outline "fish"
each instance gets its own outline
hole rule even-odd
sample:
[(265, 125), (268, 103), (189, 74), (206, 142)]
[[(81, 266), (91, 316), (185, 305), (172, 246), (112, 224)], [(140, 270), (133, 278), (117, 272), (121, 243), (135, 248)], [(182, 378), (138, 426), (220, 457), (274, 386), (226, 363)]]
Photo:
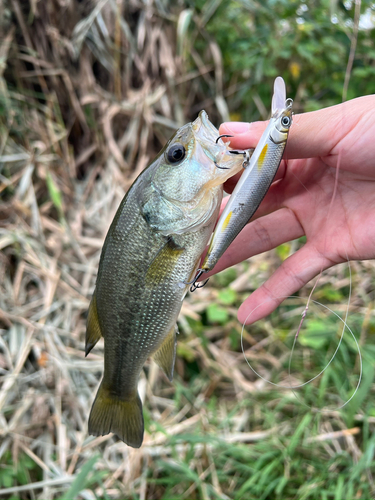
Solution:
[(219, 136), (219, 132), (210, 121), (205, 111), (201, 111), (196, 120), (183, 126), (174, 134), (154, 160), (137, 178), (122, 201), (107, 233), (101, 254), (95, 289), (89, 306), (86, 333), (86, 357), (100, 338), (104, 337), (104, 374), (91, 410), (88, 423), (88, 433), (97, 436), (113, 432), (130, 447), (139, 448), (143, 442), (144, 426), (142, 405), (137, 388), (139, 376), (147, 359), (151, 356), (172, 381), (176, 352), (177, 318), (190, 282), (197, 270), (201, 255), (207, 244), (218, 216), (223, 193), (223, 183), (242, 168), (242, 159), (230, 154), (229, 147)]
[[(282, 77), (276, 77), (274, 84), (274, 91), (272, 101), (272, 113), (271, 118), (252, 155), (244, 165), (244, 171), (237, 183), (235, 188), (218, 221), (207, 252), (202, 265), (194, 281), (198, 280), (204, 273), (213, 269), (220, 258), (254, 214), (269, 189), (281, 162), (292, 123), (292, 99), (286, 99), (286, 90), (285, 83)], [(191, 291), (195, 290), (196, 286), (192, 286)]]

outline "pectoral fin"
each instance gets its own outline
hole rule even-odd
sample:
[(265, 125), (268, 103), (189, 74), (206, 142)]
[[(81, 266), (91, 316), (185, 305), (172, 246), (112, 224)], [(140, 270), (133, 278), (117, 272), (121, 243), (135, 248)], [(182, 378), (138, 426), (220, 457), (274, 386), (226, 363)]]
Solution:
[(86, 357), (102, 336), (102, 334), (99, 323), (97, 309), (96, 301), (96, 297), (94, 293), (89, 308), (87, 321), (86, 334), (85, 353)]
[(154, 258), (150, 264), (146, 276), (146, 286), (153, 286), (161, 283), (172, 273), (181, 254), (184, 250), (184, 248), (177, 245), (171, 237), (169, 237)]
[(170, 381), (172, 381), (176, 354), (176, 346), (177, 342), (176, 337), (176, 333), (178, 332), (177, 325), (175, 325), (168, 334), (159, 348), (154, 354), (153, 357), (155, 361), (164, 372)]

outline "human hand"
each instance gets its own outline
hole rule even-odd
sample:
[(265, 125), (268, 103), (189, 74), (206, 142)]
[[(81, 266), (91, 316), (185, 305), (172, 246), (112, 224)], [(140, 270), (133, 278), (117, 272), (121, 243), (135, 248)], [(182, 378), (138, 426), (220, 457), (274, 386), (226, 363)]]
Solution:
[[(214, 269), (215, 273), (255, 255), (274, 248), (283, 243), (306, 235), (306, 244), (282, 263), (275, 273), (242, 304), (238, 313), (238, 319), (242, 324), (253, 310), (248, 325), (271, 313), (282, 301), (282, 297), (292, 295), (323, 270), (348, 260), (375, 259), (375, 95), (359, 98), (333, 107), (294, 116), (284, 157), (275, 180), (251, 221), (242, 231), (224, 254)], [(268, 122), (243, 123), (229, 122), (221, 125), (220, 134), (235, 135), (231, 140), (231, 147), (235, 149), (255, 148)], [(231, 193), (239, 176), (226, 182), (225, 190)]]

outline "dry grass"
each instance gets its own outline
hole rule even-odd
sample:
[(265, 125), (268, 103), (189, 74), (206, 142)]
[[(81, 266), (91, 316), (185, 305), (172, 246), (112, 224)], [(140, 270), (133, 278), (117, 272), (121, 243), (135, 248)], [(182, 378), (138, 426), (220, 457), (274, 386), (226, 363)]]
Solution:
[[(144, 446), (136, 451), (111, 436), (94, 438), (87, 435), (87, 419), (103, 366), (103, 344), (99, 344), (88, 358), (84, 358), (85, 317), (94, 284), (103, 239), (119, 203), (129, 186), (178, 126), (191, 119), (203, 105), (215, 123), (229, 116), (223, 95), (221, 54), (213, 40), (208, 40), (206, 61), (196, 53), (185, 35), (190, 13), (159, 1), (149, 2), (119, 0), (28, 2), (13, 0), (0, 3), (1, 29), (3, 33), (0, 43), (0, 189), (1, 197), (0, 230), (0, 458), (10, 452), (14, 465), (26, 454), (36, 466), (29, 467), (28, 483), (0, 489), (0, 495), (22, 498), (60, 498), (73, 483), (70, 493), (75, 498), (81, 489), (83, 498), (162, 498), (165, 490), (156, 480), (164, 475), (160, 463), (172, 465), (188, 462), (192, 477), (188, 487), (177, 484), (174, 491), (183, 498), (231, 498), (240, 478), (229, 470), (227, 481), (220, 476), (217, 440), (208, 438), (220, 432), (221, 444), (271, 442), (293, 433), (289, 419), (264, 423), (258, 402), (252, 409), (243, 402), (271, 389), (251, 372), (238, 350), (231, 350), (230, 333), (239, 334), (234, 305), (227, 305), (228, 319), (224, 326), (210, 324), (202, 333), (194, 331), (211, 305), (221, 301), (218, 288), (204, 288), (184, 303), (180, 321), (184, 335), (180, 337), (175, 386), (169, 385), (153, 363), (147, 366), (140, 382), (141, 397), (146, 400), (146, 429)], [(309, 442), (323, 442), (328, 457), (338, 449), (360, 462), (362, 453), (356, 441), (363, 418), (360, 411), (355, 418), (356, 425), (348, 429), (342, 414), (337, 414), (334, 429), (327, 414), (315, 436), (308, 435)], [(354, 284), (359, 292), (354, 298), (355, 311), (364, 315), (361, 339), (363, 344), (374, 314), (371, 301), (361, 290), (370, 289), (375, 273), (373, 262), (355, 266)], [(249, 291), (249, 280), (255, 288), (275, 267), (280, 259), (275, 252), (255, 258), (230, 285), (237, 294)], [(265, 343), (257, 333), (247, 334), (248, 356), (264, 362), (264, 375), (281, 368), (280, 347), (264, 351)], [(334, 270), (321, 280), (322, 286), (339, 277), (338, 290), (348, 285), (344, 270)], [(188, 370), (193, 362), (204, 375), (194, 379)], [(203, 95), (201, 79), (212, 88), (212, 96)], [(274, 327), (265, 321), (264, 329), (272, 332)], [(209, 404), (214, 395), (218, 400), (214, 407)], [(87, 488), (86, 475), (95, 486)]]

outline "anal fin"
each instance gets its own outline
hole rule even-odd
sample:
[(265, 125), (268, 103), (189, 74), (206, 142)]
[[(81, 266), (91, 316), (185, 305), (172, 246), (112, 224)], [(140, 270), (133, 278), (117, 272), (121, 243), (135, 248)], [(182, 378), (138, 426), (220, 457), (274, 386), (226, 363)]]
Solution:
[(164, 372), (170, 381), (172, 381), (176, 354), (176, 346), (177, 344), (176, 335), (178, 331), (176, 324), (170, 331), (157, 351), (153, 354), (153, 358), (158, 365)]
[(85, 355), (86, 357), (102, 336), (102, 334), (99, 323), (97, 310), (96, 299), (95, 292), (90, 303), (88, 314), (86, 330)]

